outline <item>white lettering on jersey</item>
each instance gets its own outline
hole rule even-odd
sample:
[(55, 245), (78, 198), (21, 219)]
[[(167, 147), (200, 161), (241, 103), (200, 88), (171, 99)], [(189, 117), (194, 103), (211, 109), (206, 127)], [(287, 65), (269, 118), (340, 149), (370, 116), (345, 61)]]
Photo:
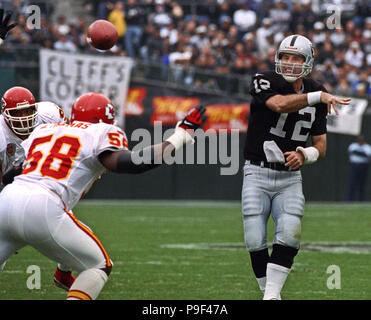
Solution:
[(263, 90), (268, 90), (270, 87), (270, 82), (268, 80), (260, 78), (261, 79), (254, 79), (253, 83), (254, 83), (255, 92), (258, 93), (262, 91)]
[[(308, 106), (298, 111), (298, 113), (303, 115), (306, 113), (310, 114), (310, 121), (303, 120), (297, 121), (294, 128), (291, 138), (291, 140), (300, 141), (307, 141), (309, 135), (309, 131), (306, 135), (301, 134), (302, 128), (306, 128), (310, 129), (315, 119), (316, 108)], [(280, 137), (285, 138), (286, 136), (286, 131), (283, 130), (289, 113), (281, 113), (279, 118), (275, 127), (271, 127), (270, 133)]]

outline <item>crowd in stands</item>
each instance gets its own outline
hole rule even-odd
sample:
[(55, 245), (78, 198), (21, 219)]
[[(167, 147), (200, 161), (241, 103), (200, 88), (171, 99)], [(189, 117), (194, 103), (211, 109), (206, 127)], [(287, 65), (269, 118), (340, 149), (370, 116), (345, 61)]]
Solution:
[[(112, 50), (111, 54), (129, 56), (145, 62), (169, 67), (177, 72), (185, 84), (189, 84), (186, 75), (198, 70), (227, 76), (233, 74), (250, 77), (258, 70), (274, 69), (275, 50), (282, 39), (291, 34), (300, 34), (309, 38), (315, 46), (315, 65), (312, 72), (312, 77), (322, 82), (329, 91), (346, 96), (351, 95), (371, 97), (371, 5), (369, 0), (340, 0), (330, 1), (343, 11), (336, 17), (336, 11), (327, 11), (326, 0), (206, 0), (202, 1), (188, 0), (137, 0), (115, 1), (96, 0), (83, 3), (87, 11), (95, 19), (106, 19), (112, 22), (118, 30), (119, 40), (117, 44)], [(7, 46), (28, 45), (50, 48), (72, 52), (89, 52), (93, 50), (86, 41), (86, 32), (89, 24), (87, 17), (81, 17), (76, 21), (71, 21), (63, 15), (58, 15), (56, 21), (52, 21), (46, 16), (42, 16), (40, 29), (28, 29), (26, 21), (27, 15), (22, 8), (22, 0), (11, 0), (12, 4), (17, 6), (17, 20), (19, 24), (12, 32), (7, 40)], [(194, 83), (194, 85), (214, 86), (215, 82)]]

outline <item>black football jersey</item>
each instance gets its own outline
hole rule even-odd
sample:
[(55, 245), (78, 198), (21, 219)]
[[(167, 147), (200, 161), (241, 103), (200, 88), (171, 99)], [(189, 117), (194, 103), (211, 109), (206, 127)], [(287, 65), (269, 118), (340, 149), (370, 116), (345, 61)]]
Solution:
[[(267, 71), (255, 74), (250, 87), (250, 92), (253, 98), (250, 107), (250, 114), (246, 142), (244, 152), (245, 159), (258, 161), (267, 160), (263, 149), (263, 142), (274, 140), (283, 153), (289, 151), (294, 151), (299, 146), (305, 147), (308, 140), (309, 136), (321, 135), (326, 133), (327, 113), (327, 105), (322, 103), (306, 107), (296, 112), (288, 113), (281, 113), (275, 112), (266, 106), (265, 102), (271, 97), (278, 94), (283, 95), (296, 94), (291, 83), (287, 82), (282, 76), (273, 71)], [(327, 91), (321, 84), (310, 78), (303, 78), (303, 93), (318, 91)]]

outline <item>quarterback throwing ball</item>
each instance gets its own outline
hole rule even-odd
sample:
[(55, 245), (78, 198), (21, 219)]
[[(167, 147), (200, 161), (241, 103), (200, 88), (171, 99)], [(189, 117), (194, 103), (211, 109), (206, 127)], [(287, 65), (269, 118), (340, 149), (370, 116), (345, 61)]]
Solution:
[[(249, 127), (244, 152), (245, 161), (242, 194), (242, 212), (246, 247), (250, 254), (253, 271), (266, 300), (281, 299), (280, 293), (300, 247), (301, 225), (305, 201), (302, 189), (301, 166), (311, 164), (324, 157), (326, 152), (326, 116), (333, 111), (338, 115), (337, 104), (350, 104), (350, 98), (344, 99), (329, 94), (321, 84), (308, 77), (312, 69), (314, 60), (314, 51), (311, 41), (300, 35), (292, 35), (283, 39), (275, 55), (275, 71), (263, 71), (254, 75), (250, 89), (252, 97)], [(275, 224), (275, 232), (272, 251), (269, 256), (267, 240), (267, 221), (271, 214)]]

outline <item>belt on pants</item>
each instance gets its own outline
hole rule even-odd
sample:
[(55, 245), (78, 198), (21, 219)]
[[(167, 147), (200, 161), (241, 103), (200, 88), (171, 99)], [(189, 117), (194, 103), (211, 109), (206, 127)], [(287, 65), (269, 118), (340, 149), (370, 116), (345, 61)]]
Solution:
[(253, 165), (262, 167), (269, 168), (273, 170), (282, 171), (297, 171), (300, 169), (293, 170), (289, 167), (284, 166), (284, 164), (276, 162), (257, 161), (253, 160), (247, 160), (247, 162)]

